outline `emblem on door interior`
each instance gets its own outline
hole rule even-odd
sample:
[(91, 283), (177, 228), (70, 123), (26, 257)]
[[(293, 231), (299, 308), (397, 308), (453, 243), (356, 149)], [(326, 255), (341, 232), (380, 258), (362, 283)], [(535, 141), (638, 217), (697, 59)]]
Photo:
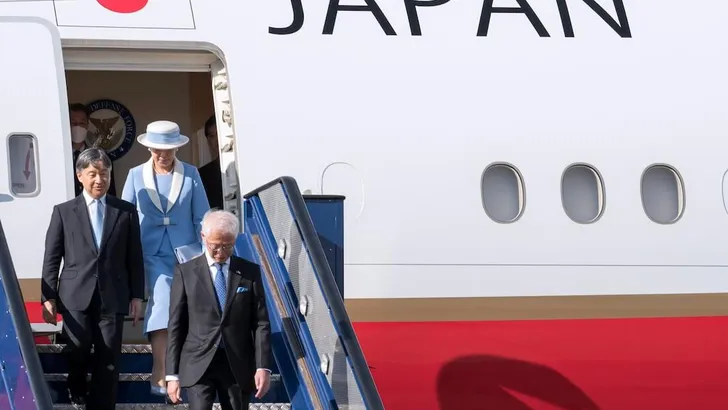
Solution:
[(93, 135), (92, 142), (93, 146), (104, 149), (107, 153), (112, 161), (116, 160), (124, 156), (131, 148), (135, 140), (136, 132), (136, 125), (135, 120), (130, 111), (122, 104), (116, 101), (107, 99), (102, 99), (91, 102), (87, 105), (90, 112), (89, 123), (90, 121), (89, 131)]

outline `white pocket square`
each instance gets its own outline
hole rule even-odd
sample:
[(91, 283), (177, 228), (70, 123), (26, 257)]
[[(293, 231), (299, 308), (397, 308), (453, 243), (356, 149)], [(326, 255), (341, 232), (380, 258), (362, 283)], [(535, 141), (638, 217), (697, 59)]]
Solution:
[(246, 287), (239, 287), (236, 289), (236, 293), (242, 293), (248, 291), (248, 288)]

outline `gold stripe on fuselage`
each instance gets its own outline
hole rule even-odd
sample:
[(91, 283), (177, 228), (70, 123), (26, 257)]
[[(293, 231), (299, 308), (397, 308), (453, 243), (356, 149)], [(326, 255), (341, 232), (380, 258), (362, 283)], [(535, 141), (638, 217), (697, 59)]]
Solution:
[[(708, 294), (611, 295), (573, 296), (484, 297), (466, 298), (422, 298), (346, 299), (345, 303), (351, 322), (412, 322), (457, 321), (519, 320), (574, 319), (630, 318), (718, 316), (728, 316), (728, 293), (712, 293)], [(20, 286), (26, 302), (40, 302), (40, 279), (20, 279)]]

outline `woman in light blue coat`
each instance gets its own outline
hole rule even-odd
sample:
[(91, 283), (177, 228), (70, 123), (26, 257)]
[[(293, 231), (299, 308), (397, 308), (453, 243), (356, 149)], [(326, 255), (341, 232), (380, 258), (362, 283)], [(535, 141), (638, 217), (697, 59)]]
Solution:
[(148, 125), (146, 132), (136, 139), (150, 150), (151, 156), (149, 161), (130, 170), (122, 194), (123, 199), (136, 205), (139, 214), (142, 245), (144, 256), (147, 289), (149, 297), (144, 318), (144, 332), (151, 341), (153, 360), (151, 387), (152, 393), (166, 396), (165, 364), (170, 293), (176, 259), (174, 248), (200, 242), (201, 222), (205, 213), (209, 210), (209, 203), (197, 168), (176, 158), (176, 150), (189, 142), (189, 138), (181, 134), (178, 125), (169, 121), (156, 121)]

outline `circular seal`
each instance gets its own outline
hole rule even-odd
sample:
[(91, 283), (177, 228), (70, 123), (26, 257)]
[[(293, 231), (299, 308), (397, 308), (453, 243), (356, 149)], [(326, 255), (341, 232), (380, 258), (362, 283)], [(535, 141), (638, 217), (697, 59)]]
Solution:
[(92, 136), (93, 146), (101, 148), (105, 150), (112, 161), (119, 159), (129, 152), (134, 143), (136, 134), (136, 126), (135, 119), (127, 108), (122, 104), (116, 101), (108, 99), (101, 99), (92, 102), (87, 105), (89, 112), (89, 131)]

